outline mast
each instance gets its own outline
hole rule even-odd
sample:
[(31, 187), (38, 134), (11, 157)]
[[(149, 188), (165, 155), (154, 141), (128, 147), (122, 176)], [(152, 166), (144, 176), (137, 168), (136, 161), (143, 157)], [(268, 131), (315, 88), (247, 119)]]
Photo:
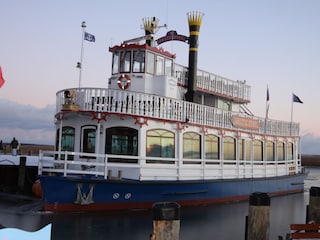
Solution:
[(190, 12), (186, 14), (188, 15), (189, 30), (190, 34), (189, 39), (189, 57), (188, 84), (188, 88), (187, 92), (185, 96), (187, 101), (193, 102), (194, 101), (194, 97), (195, 83), (197, 75), (197, 69), (198, 47), (198, 39), (200, 27), (202, 20), (202, 18), (204, 14), (200, 12)]
[(143, 18), (143, 23), (145, 32), (146, 40), (146, 44), (150, 47), (153, 40), (153, 35), (157, 29), (158, 27), (159, 18), (158, 20), (156, 17), (151, 17), (153, 18)]

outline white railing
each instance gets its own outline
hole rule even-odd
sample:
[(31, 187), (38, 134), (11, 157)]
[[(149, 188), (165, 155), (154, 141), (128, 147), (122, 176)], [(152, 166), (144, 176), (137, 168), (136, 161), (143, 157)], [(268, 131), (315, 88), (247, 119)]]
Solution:
[[(250, 86), (246, 85), (245, 81), (236, 81), (202, 70), (198, 70), (197, 73), (196, 86), (199, 90), (206, 91), (218, 95), (227, 97), (241, 102), (250, 102), (251, 90)], [(178, 84), (184, 86), (188, 86), (188, 68), (179, 64), (175, 64), (175, 68), (174, 75), (178, 80)]]
[[(77, 110), (86, 111), (113, 113), (151, 118), (162, 119), (170, 121), (185, 122), (212, 127), (218, 127), (232, 129), (238, 129), (232, 125), (231, 120), (232, 116), (242, 116), (259, 122), (259, 130), (249, 130), (256, 133), (265, 134), (287, 136), (299, 136), (299, 124), (267, 119), (250, 116), (237, 112), (233, 112), (176, 99), (149, 94), (111, 89), (97, 88), (74, 88), (63, 90), (57, 92), (56, 107), (57, 114), (66, 107), (75, 106)], [(65, 91), (72, 91), (76, 97), (71, 101), (65, 97)]]
[(74, 174), (83, 174), (102, 177), (105, 179), (120, 178), (140, 180), (189, 180), (210, 179), (257, 178), (292, 175), (303, 172), (300, 160), (274, 161), (257, 161), (235, 160), (211, 160), (191, 159), (163, 158), (149, 157), (141, 158), (136, 156), (111, 155), (68, 152), (41, 151), (39, 155), (39, 163), (38, 170), (39, 175), (52, 174), (59, 174), (64, 176), (68, 176)]

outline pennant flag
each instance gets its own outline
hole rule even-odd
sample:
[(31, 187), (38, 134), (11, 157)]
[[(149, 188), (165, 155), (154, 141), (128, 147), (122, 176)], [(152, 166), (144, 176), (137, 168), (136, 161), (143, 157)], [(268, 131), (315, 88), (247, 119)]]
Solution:
[(267, 89), (266, 102), (266, 118), (268, 118), (269, 106), (270, 105), (269, 102), (270, 98), (269, 93), (269, 89), (267, 85)]
[(5, 81), (2, 75), (2, 70), (0, 65), (0, 88), (4, 85)]
[(89, 33), (85, 32), (84, 40), (90, 41), (91, 42), (95, 42), (95, 36)]
[(293, 102), (302, 103), (303, 103), (300, 99), (299, 97), (294, 94), (293, 95)]

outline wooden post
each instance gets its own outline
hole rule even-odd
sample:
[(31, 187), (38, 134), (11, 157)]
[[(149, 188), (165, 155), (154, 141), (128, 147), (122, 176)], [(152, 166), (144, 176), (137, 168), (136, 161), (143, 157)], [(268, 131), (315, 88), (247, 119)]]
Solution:
[(269, 240), (270, 213), (270, 198), (267, 193), (263, 193), (258, 192), (251, 194), (249, 200), (249, 212), (247, 230), (247, 239), (245, 240)]
[(153, 233), (150, 238), (150, 240), (179, 240), (180, 222), (180, 205), (174, 202), (161, 202), (159, 203), (155, 203), (152, 208), (153, 214)]
[(19, 168), (18, 175), (19, 173), (18, 178), (18, 192), (23, 192), (25, 182), (26, 170), (26, 160), (27, 160), (25, 156), (20, 156)]
[(308, 217), (308, 223), (312, 222), (315, 223), (320, 223), (320, 187), (311, 187), (309, 191), (309, 198)]

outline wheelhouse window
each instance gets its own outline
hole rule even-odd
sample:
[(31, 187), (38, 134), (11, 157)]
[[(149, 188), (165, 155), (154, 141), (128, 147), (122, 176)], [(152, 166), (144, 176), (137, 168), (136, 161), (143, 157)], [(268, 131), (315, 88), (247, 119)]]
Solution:
[(145, 52), (140, 50), (137, 50), (133, 51), (133, 72), (136, 72), (141, 73), (145, 71)]
[(284, 144), (283, 142), (278, 142), (277, 145), (277, 149), (278, 161), (286, 160), (285, 159)]
[(175, 146), (174, 141), (175, 137), (174, 133), (171, 132), (166, 130), (158, 129), (153, 129), (155, 130), (151, 130), (147, 131), (147, 140), (146, 155), (152, 157), (175, 158)]
[[(61, 151), (68, 151), (72, 152), (74, 151), (75, 139), (75, 129), (72, 127), (64, 127), (62, 128), (61, 141)], [(56, 150), (59, 150), (59, 145), (60, 129), (57, 130), (56, 141)], [(68, 160), (72, 160), (73, 158), (73, 156), (72, 155), (68, 155)], [(64, 154), (62, 154), (60, 158), (60, 159), (64, 159)]]
[(164, 58), (159, 56), (157, 56), (156, 59), (156, 74), (159, 75), (163, 75), (164, 73)]
[(219, 159), (219, 137), (211, 134), (209, 134), (205, 136), (205, 158), (208, 159)]
[(154, 70), (155, 56), (153, 53), (147, 52), (147, 73), (154, 74)]
[(266, 143), (266, 160), (269, 161), (274, 161), (275, 159), (274, 154), (275, 150), (274, 147), (274, 143), (270, 141), (269, 141), (267, 142)]
[(254, 160), (257, 161), (262, 161), (263, 159), (263, 145), (262, 141), (258, 140), (254, 140)]
[(227, 160), (235, 160), (236, 158), (236, 150), (235, 139), (231, 137), (224, 137), (223, 142), (224, 146), (224, 159)]
[(122, 155), (130, 155), (137, 156), (138, 154), (138, 131), (135, 129), (124, 127), (113, 127), (107, 129), (106, 140), (105, 151), (107, 154)]
[(188, 132), (183, 134), (183, 158), (190, 159), (200, 159), (201, 157), (201, 139), (199, 134), (191, 132)]
[(119, 73), (119, 52), (115, 52), (113, 53), (112, 66), (112, 74), (115, 74)]
[(126, 72), (130, 72), (131, 66), (131, 51), (122, 51), (120, 54), (120, 71), (121, 73)]
[(82, 133), (81, 138), (82, 136), (81, 146), (82, 152), (89, 153), (95, 153), (96, 141), (96, 127), (94, 126), (86, 126), (82, 128)]
[(171, 59), (167, 59), (166, 57), (165, 62), (165, 75), (170, 76), (172, 75), (172, 61)]

